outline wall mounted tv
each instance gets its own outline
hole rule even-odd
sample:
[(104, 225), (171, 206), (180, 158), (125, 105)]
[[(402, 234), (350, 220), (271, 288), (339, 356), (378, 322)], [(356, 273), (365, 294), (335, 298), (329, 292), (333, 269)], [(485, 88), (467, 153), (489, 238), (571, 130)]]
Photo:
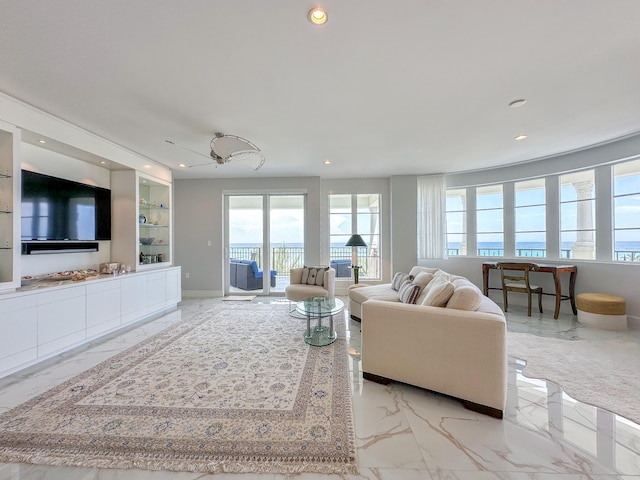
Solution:
[(111, 190), (29, 171), (22, 169), (21, 236), (22, 242), (43, 241), (94, 241), (111, 239)]

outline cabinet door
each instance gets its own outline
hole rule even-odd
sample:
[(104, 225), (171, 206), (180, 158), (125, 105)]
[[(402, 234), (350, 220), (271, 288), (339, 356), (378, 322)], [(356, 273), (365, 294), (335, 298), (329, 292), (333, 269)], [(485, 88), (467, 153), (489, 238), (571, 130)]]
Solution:
[(147, 274), (147, 287), (148, 309), (149, 314), (157, 312), (165, 308), (166, 294), (166, 275), (165, 271), (160, 271)]
[(37, 313), (38, 329), (38, 357), (44, 357), (71, 347), (84, 341), (86, 337), (86, 315), (85, 286), (66, 288), (41, 294), (38, 299)]
[(87, 338), (91, 338), (99, 335), (103, 333), (120, 327), (121, 305), (121, 296), (120, 283), (119, 279), (115, 279), (93, 284), (87, 284)]
[(137, 274), (130, 277), (125, 276), (121, 281), (121, 310), (122, 314), (121, 321), (123, 325), (136, 321), (144, 317), (146, 314), (148, 302), (147, 297), (147, 278), (146, 274)]
[(181, 301), (181, 268), (177, 267), (166, 271), (166, 301), (165, 306), (168, 307), (174, 306)]
[(34, 362), (37, 358), (37, 310), (35, 296), (22, 297), (0, 300), (0, 338), (0, 373), (7, 372), (22, 365)]

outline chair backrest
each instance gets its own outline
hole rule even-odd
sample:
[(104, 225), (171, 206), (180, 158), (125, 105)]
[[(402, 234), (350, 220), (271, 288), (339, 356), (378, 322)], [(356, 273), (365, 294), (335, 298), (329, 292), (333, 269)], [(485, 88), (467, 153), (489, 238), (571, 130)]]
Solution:
[[(324, 272), (323, 287), (328, 293), (328, 297), (333, 297), (335, 293), (335, 282), (336, 270), (333, 268), (329, 268)], [(302, 280), (303, 267), (290, 269), (290, 284), (301, 284)]]
[(498, 262), (497, 267), (501, 273), (501, 279), (503, 290), (507, 283), (520, 283), (528, 290), (530, 289), (529, 272), (535, 271), (539, 268), (537, 264), (525, 262)]

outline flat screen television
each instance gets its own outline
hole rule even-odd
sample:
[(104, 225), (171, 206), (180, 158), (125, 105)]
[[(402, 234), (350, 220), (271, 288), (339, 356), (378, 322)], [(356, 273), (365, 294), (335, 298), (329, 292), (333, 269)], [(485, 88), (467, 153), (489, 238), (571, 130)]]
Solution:
[(111, 239), (111, 190), (25, 170), (22, 170), (21, 233), (21, 241), (91, 241)]

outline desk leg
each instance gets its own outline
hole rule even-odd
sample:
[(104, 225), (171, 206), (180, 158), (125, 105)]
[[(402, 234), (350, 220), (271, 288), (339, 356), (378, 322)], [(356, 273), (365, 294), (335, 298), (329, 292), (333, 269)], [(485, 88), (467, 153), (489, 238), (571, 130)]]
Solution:
[(555, 303), (554, 319), (557, 319), (559, 315), (562, 296), (561, 291), (561, 285), (560, 274), (556, 271), (554, 273), (555, 295), (556, 296)]
[(482, 268), (483, 288), (483, 292), (484, 296), (488, 296), (488, 290), (489, 272), (489, 268), (487, 265), (483, 265)]
[(574, 315), (577, 315), (577, 309), (575, 301), (575, 293), (576, 273), (578, 272), (573, 271), (570, 275), (569, 293), (572, 310)]

